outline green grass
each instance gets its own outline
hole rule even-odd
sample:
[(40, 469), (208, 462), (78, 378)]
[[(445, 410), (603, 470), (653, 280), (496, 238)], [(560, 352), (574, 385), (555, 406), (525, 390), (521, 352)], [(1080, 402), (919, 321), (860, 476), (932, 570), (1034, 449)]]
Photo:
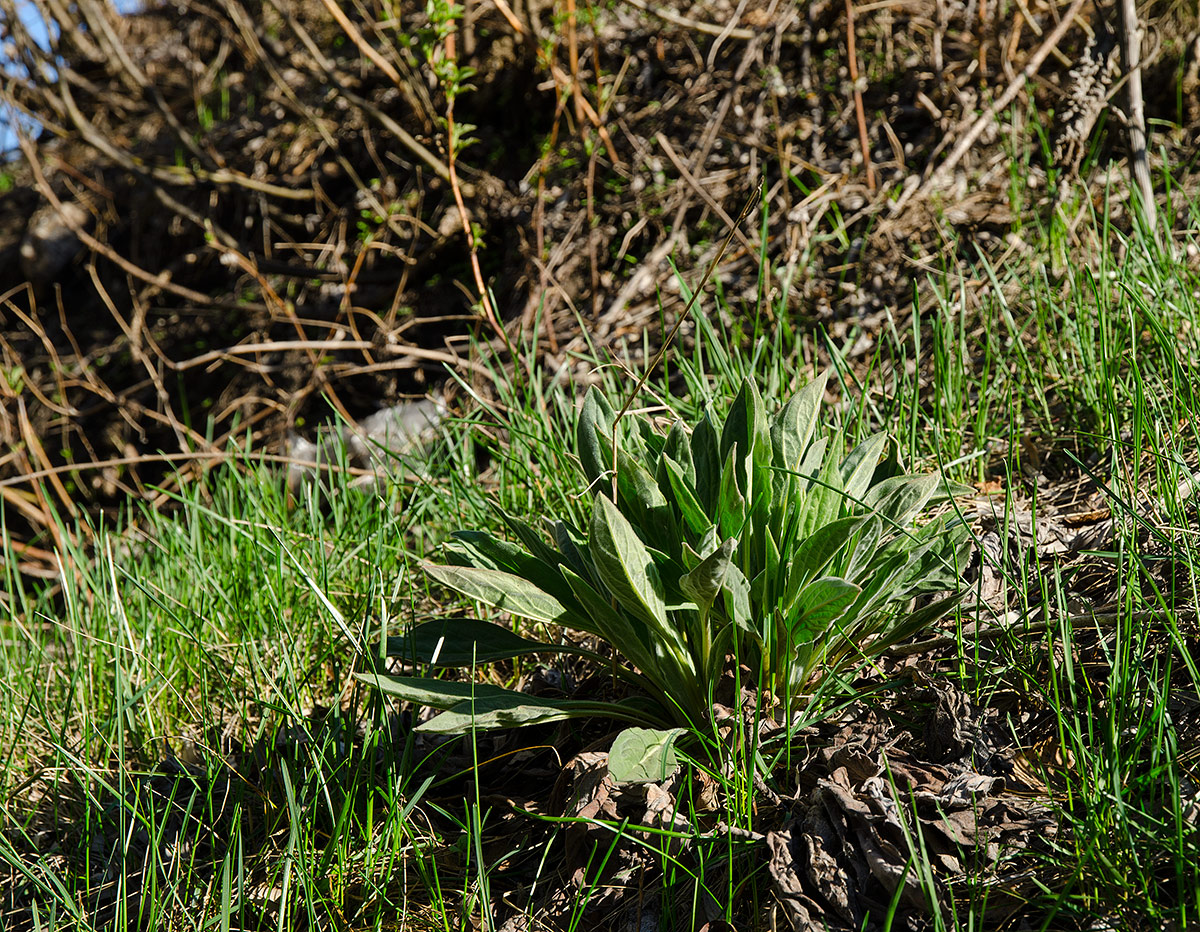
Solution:
[[(754, 832), (762, 800), (752, 774), (787, 770), (803, 749), (743, 747), (720, 769), (698, 754), (684, 770), (677, 796), (689, 827), (567, 822), (533, 814), (520, 833), (492, 795), (502, 746), (429, 745), (413, 737), (400, 711), (354, 681), (380, 636), (415, 621), (470, 611), (429, 586), (418, 565), (456, 527), (502, 529), (494, 504), (517, 516), (563, 515), (581, 524), (589, 500), (571, 455), (574, 409), (584, 390), (568, 374), (589, 370), (616, 400), (631, 382), (618, 364), (590, 350), (560, 373), (540, 370), (531, 345), (511, 376), (495, 364), (493, 394), (483, 399), (462, 384), (463, 415), (446, 421), (428, 462), (400, 464), (382, 491), (354, 491), (338, 473), (289, 504), (279, 473), (245, 455), (184, 484), (167, 512), (133, 507), (115, 527), (94, 529), (94, 543), (65, 552), (60, 585), (31, 585), (5, 563), (8, 616), (0, 625), (0, 888), (0, 928), (365, 929), (493, 927), (499, 898), (519, 909), (556, 884), (565, 840), (574, 828), (598, 840), (566, 925), (586, 928), (591, 910), (612, 914), (605, 887), (624, 846), (636, 848), (667, 927), (687, 927), (703, 910), (750, 928), (770, 905), (762, 845), (717, 824)], [(1200, 678), (1190, 647), (1196, 633), (1197, 499), (1200, 281), (1157, 245), (1107, 227), (1103, 213), (1085, 216), (1070, 236), (1061, 218), (1020, 231), (1029, 251), (959, 261), (947, 242), (943, 269), (922, 282), (913, 319), (892, 316), (870, 358), (855, 358), (822, 333), (767, 326), (784, 305), (739, 319), (701, 298), (692, 352), (673, 352), (638, 404), (650, 413), (694, 418), (713, 399), (729, 399), (744, 376), (754, 377), (770, 405), (813, 374), (815, 358), (832, 358), (840, 404), (827, 409), (852, 441), (884, 428), (899, 440), (908, 469), (943, 468), (957, 481), (998, 483), (994, 511), (1003, 528), (1020, 500), (1043, 508), (1044, 475), (1076, 474), (1105, 488), (1116, 531), (1088, 560), (1112, 605), (1088, 604), (1079, 568), (1008, 550), (996, 568), (1007, 586), (1006, 618), (965, 614), (959, 622), (1010, 626), (1002, 636), (964, 639), (942, 672), (983, 706), (1006, 692), (1021, 696), (1059, 758), (1038, 759), (1061, 827), (1038, 870), (1023, 913), (1034, 928), (1195, 924), (1200, 908), (1192, 762)], [(981, 882), (936, 910), (935, 928), (980, 928), (988, 893)], [(933, 890), (935, 869), (913, 833), (910, 866), (923, 890)], [(532, 668), (506, 665), (476, 672), (480, 680), (511, 685)], [(68, 540), (89, 537), (66, 525)]]

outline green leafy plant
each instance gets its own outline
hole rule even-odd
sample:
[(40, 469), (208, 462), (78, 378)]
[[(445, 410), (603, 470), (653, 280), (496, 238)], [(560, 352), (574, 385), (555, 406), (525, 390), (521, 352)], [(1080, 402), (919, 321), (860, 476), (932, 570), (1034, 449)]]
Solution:
[[(758, 676), (758, 686), (791, 711), (800, 707), (820, 678), (852, 670), (952, 611), (968, 545), (966, 525), (953, 513), (917, 526), (915, 520), (931, 502), (955, 493), (938, 475), (904, 475), (885, 435), (873, 436), (844, 455), (844, 438), (817, 430), (826, 377), (822, 375), (770, 417), (753, 382), (745, 381), (722, 424), (707, 414), (690, 431), (678, 420), (665, 436), (642, 419), (622, 436), (614, 427), (614, 411), (598, 391), (589, 392), (577, 421), (577, 452), (594, 500), (586, 531), (561, 520), (549, 523), (549, 539), (516, 517), (504, 516), (519, 545), (480, 531), (460, 531), (445, 549), (447, 564), (424, 567), (433, 579), (485, 605), (534, 622), (586, 632), (611, 644), (619, 662), (578, 647), (540, 642), (476, 619), (436, 620), (388, 641), (388, 653), (426, 664), (463, 667), (532, 653), (571, 652), (606, 663), (635, 689), (622, 701), (546, 700), (499, 687), (366, 673), (364, 679), (401, 698), (446, 710), (419, 728), (445, 734), (597, 714), (640, 725), (701, 728), (710, 720), (713, 692), (734, 657)], [(917, 596), (944, 594), (915, 608)]]

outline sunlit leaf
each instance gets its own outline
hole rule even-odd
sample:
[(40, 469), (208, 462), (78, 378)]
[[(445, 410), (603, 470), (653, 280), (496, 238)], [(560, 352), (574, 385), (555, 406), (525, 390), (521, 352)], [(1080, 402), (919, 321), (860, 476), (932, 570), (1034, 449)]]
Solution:
[(832, 577), (822, 577), (812, 582), (799, 593), (790, 613), (795, 620), (793, 624), (794, 637), (797, 642), (806, 642), (816, 640), (829, 631), (833, 621), (842, 616), (861, 591), (859, 587), (845, 580)]
[(673, 541), (677, 544), (677, 531), (670, 507), (653, 476), (633, 458), (619, 450), (618, 455), (618, 486), (619, 502), (622, 512), (629, 515), (631, 521), (654, 541), (668, 543)]
[(733, 538), (728, 538), (719, 549), (707, 557), (689, 573), (680, 578), (680, 588), (687, 597), (706, 610), (710, 607), (722, 590), (736, 542)]
[(828, 369), (792, 397), (783, 407), (773, 420), (771, 427), (772, 448), (775, 455), (774, 466), (797, 473), (817, 425), (821, 402), (829, 375)]
[(664, 455), (660, 462), (680, 512), (687, 524), (694, 534), (703, 534), (712, 523), (708, 517), (704, 508), (689, 485), (682, 468), (668, 456)]
[(860, 502), (870, 485), (884, 448), (888, 441), (887, 434), (877, 433), (860, 444), (851, 451), (841, 465), (842, 481), (846, 496), (853, 502)]
[(427, 574), (439, 582), (469, 597), (517, 616), (557, 624), (570, 624), (570, 614), (560, 601), (530, 581), (514, 574), (484, 568), (445, 566), (426, 564), (422, 567)]
[(615, 413), (605, 397), (594, 385), (589, 389), (579, 414), (576, 431), (576, 444), (584, 473), (592, 487), (603, 493), (605, 484), (603, 480), (612, 470), (612, 450), (611, 446), (612, 424)]
[(615, 784), (662, 782), (679, 768), (679, 762), (674, 750), (675, 741), (685, 732), (681, 727), (663, 730), (632, 727), (621, 732), (614, 741), (609, 753), (608, 762), (609, 772)]
[(718, 437), (711, 418), (706, 412), (693, 431), (690, 445), (695, 473), (695, 484), (696, 496), (704, 513), (712, 519), (721, 486), (721, 461)]
[(607, 588), (622, 606), (638, 615), (657, 629), (665, 629), (668, 624), (665, 611), (663, 585), (651, 556), (618, 507), (606, 498), (596, 497), (591, 528), (590, 546), (597, 572)]
[(736, 442), (729, 450), (722, 470), (717, 518), (721, 534), (726, 537), (739, 536), (742, 532), (747, 513), (747, 503), (739, 484), (737, 464), (739, 460), (739, 449)]

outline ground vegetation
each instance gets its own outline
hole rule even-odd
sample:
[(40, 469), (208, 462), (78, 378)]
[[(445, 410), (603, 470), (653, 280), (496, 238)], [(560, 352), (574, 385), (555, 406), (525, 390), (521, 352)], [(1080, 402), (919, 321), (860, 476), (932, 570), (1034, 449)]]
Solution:
[[(0, 175), (0, 925), (9, 928), (1192, 928), (1200, 909), (1199, 677), (1195, 662), (1200, 239), (1197, 233), (1200, 26), (1182, 4), (716, 1), (695, 5), (186, 0), (120, 16), (94, 0), (1, 2), (4, 103), (19, 134)], [(681, 458), (708, 416), (783, 422), (794, 395), (819, 396), (829, 472), (732, 461), (721, 501), (736, 503), (754, 472), (760, 489), (791, 481), (824, 487), (862, 450), (876, 450), (876, 471), (938, 477), (950, 495), (939, 523), (907, 530), (943, 543), (951, 602), (909, 580), (907, 615), (925, 622), (895, 644), (867, 631), (823, 667), (820, 656), (782, 690), (741, 650), (703, 652), (704, 688), (686, 691), (690, 712), (639, 721), (683, 730), (666, 739), (615, 725), (600, 706), (639, 701), (632, 647), (563, 618), (509, 612), (447, 565), (521, 568), (628, 525), (624, 551), (689, 572), (672, 599), (670, 618), (717, 617), (736, 562), (748, 584), (771, 564), (766, 530), (739, 542), (762, 498), (709, 514), (720, 534), (687, 525), (695, 492)], [(470, 727), (476, 700), (502, 691), (598, 714), (535, 717), (523, 728)], [(438, 733), (426, 677), (467, 704), (465, 736)], [(628, 402), (625, 450), (657, 465), (605, 472), (614, 417)], [(405, 399), (426, 398), (421, 427), (399, 444), (358, 425), (398, 423)], [(654, 530), (656, 493), (671, 504), (677, 542)], [(838, 499), (836, 524), (872, 502)]]

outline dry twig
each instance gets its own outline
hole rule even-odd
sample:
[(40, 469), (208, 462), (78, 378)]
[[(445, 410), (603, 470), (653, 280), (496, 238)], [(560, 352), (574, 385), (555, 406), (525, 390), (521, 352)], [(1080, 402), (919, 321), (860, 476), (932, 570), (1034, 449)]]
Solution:
[[(932, 190), (945, 184), (960, 161), (997, 117), (1017, 96), (1068, 31), (1086, 0), (1072, 0), (1071, 5), (1060, 21), (1032, 55), (1022, 69), (1001, 94), (983, 114), (979, 116), (958, 141), (947, 158), (930, 173), (915, 191), (920, 196), (926, 196)], [(909, 199), (903, 196), (894, 203), (893, 211), (897, 211)]]
[(856, 48), (854, 5), (853, 0), (845, 0), (846, 18), (847, 52), (849, 74), (853, 90), (853, 95), (860, 146), (868, 189), (873, 192), (876, 188), (874, 172), (871, 159), (869, 141), (859, 77)]
[(1120, 14), (1123, 45), (1123, 55), (1128, 81), (1126, 90), (1129, 106), (1127, 131), (1130, 145), (1130, 157), (1132, 174), (1139, 197), (1141, 215), (1150, 234), (1157, 237), (1157, 212), (1147, 150), (1147, 135), (1141, 75), (1141, 49), (1142, 33), (1138, 21), (1135, 0), (1120, 0), (1118, 6)]

